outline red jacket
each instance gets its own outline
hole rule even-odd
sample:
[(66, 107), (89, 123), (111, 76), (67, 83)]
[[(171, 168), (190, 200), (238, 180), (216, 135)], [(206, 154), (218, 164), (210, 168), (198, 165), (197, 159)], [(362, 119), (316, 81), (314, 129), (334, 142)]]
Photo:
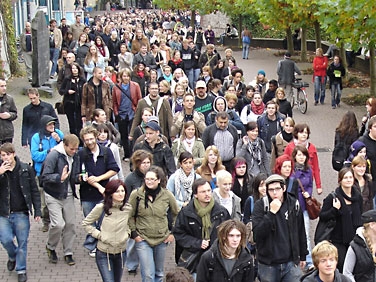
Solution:
[[(133, 111), (136, 111), (138, 101), (142, 99), (141, 92), (139, 85), (137, 83), (130, 81), (130, 90), (132, 103), (132, 107)], [(114, 114), (116, 117), (119, 113), (119, 109), (121, 100), (121, 96), (122, 92), (121, 91), (117, 86), (114, 86), (112, 90), (112, 94), (113, 108)]]
[(314, 72), (313, 77), (317, 76), (326, 77), (326, 72), (328, 65), (328, 58), (325, 56), (315, 56), (313, 62), (313, 68)]
[[(312, 170), (313, 177), (315, 181), (317, 189), (321, 188), (321, 181), (319, 163), (318, 159), (317, 150), (315, 146), (312, 143), (308, 142), (308, 152), (310, 157), (308, 162)], [(284, 154), (286, 154), (291, 157), (292, 155), (293, 149), (295, 148), (295, 144), (292, 140), (287, 146), (285, 149)]]

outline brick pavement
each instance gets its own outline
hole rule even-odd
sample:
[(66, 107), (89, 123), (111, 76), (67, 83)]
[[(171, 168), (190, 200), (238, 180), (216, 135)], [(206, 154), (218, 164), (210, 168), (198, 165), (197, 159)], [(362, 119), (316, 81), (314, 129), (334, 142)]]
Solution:
[[(28, 265), (28, 281), (33, 282), (70, 281), (74, 282), (101, 281), (94, 259), (90, 258), (82, 246), (86, 234), (80, 225), (82, 214), (78, 201), (76, 201), (77, 226), (76, 230), (77, 234), (74, 257), (76, 261), (76, 266), (67, 266), (62, 259), (62, 250), (59, 244), (57, 251), (60, 260), (57, 265), (49, 264), (45, 249), (46, 239), (46, 234), (40, 231), (41, 225), (32, 221), (29, 242)], [(319, 149), (319, 159), (321, 170), (322, 184), (324, 191), (323, 195), (318, 198), (321, 199), (336, 187), (336, 175), (331, 166), (331, 152), (327, 151), (334, 146), (334, 131), (344, 113), (348, 110), (354, 110), (359, 119), (365, 111), (364, 107), (352, 107), (342, 104), (340, 109), (332, 110), (330, 106), (330, 93), (327, 89), (326, 105), (313, 107), (313, 93), (312, 76), (302, 76), (305, 81), (309, 82), (310, 86), (307, 90), (310, 98), (307, 115), (302, 115), (294, 108), (294, 118), (296, 122), (307, 122), (311, 128), (311, 140)], [(241, 60), (241, 51), (235, 51), (234, 55), (237, 60), (237, 65), (245, 71), (245, 82), (247, 83), (253, 79), (259, 69), (263, 69), (269, 79), (276, 78), (276, 72), (277, 61), (281, 58), (275, 56), (276, 51), (265, 49), (250, 50), (250, 60)], [(23, 89), (29, 87), (26, 78), (15, 78), (8, 81), (8, 93), (14, 97), (18, 110), (18, 119), (14, 122), (15, 128), (15, 142), (17, 155), (24, 161), (30, 162), (29, 150), (21, 147), (20, 140), (22, 116), (22, 109), (29, 102), (27, 96), (22, 95)], [(7, 257), (5, 252), (1, 247), (0, 254), (0, 281), (6, 282), (11, 281), (17, 281), (17, 276), (15, 272), (9, 273), (6, 268)], [(173, 250), (173, 244), (168, 249), (165, 262), (165, 269), (168, 270), (174, 267)], [(125, 271), (122, 281), (141, 282), (140, 275), (131, 276)], [(59, 115), (63, 132), (68, 132), (66, 117)], [(61, 98), (56, 93), (51, 99), (41, 98), (53, 104)], [(309, 68), (311, 64), (298, 64), (301, 69)], [(123, 163), (126, 174), (129, 170), (127, 164)], [(353, 91), (344, 88), (344, 95)], [(218, 48), (221, 54), (223, 54), (223, 48)], [(315, 222), (310, 229), (314, 231)]]

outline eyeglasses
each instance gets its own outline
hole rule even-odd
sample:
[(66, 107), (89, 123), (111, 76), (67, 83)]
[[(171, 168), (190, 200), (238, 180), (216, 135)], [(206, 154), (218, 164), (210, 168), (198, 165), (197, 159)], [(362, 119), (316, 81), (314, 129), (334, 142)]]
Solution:
[(277, 187), (273, 188), (269, 188), (268, 191), (272, 193), (280, 192), (279, 191), (283, 188), (281, 187)]
[(158, 180), (157, 178), (145, 178), (145, 182), (154, 182)]

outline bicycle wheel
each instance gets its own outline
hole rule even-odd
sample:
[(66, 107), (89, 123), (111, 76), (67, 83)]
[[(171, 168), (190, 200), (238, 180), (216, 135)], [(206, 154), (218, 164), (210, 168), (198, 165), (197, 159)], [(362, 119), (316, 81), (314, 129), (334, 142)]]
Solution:
[(290, 97), (290, 103), (292, 110), (294, 107), (295, 103), (295, 99), (294, 88), (291, 88)]
[(307, 111), (308, 104), (305, 91), (303, 90), (299, 90), (297, 94), (297, 106), (299, 110), (302, 114), (305, 114)]

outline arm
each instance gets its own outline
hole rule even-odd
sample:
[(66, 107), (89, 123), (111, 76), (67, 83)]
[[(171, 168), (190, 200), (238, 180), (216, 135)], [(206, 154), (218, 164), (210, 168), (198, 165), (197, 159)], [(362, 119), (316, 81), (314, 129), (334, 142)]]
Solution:
[(28, 144), (27, 145), (28, 141), (27, 143), (28, 128), (27, 119), (24, 117), (26, 116), (25, 113), (25, 107), (23, 110), (22, 128), (21, 131), (22, 129), (21, 136), (21, 145), (23, 146), (27, 146)]
[[(46, 158), (48, 153), (49, 153), (50, 149), (45, 149), (44, 147), (42, 151), (39, 150), (39, 145), (40, 141), (39, 137), (39, 133), (35, 133), (31, 139), (30, 145), (31, 157), (34, 162), (38, 163), (42, 163)], [(42, 145), (43, 147), (43, 142)]]
[(356, 255), (351, 245), (350, 245), (347, 251), (344, 263), (343, 270), (343, 274), (347, 277), (353, 282), (355, 282), (355, 278), (353, 274), (354, 268), (357, 260)]
[(41, 209), (41, 201), (39, 189), (37, 185), (34, 170), (32, 167), (28, 166), (28, 173), (30, 177), (29, 185), (30, 189), (31, 200), (33, 205), (34, 211), (34, 218), (39, 218), (42, 216)]
[(82, 222), (82, 226), (84, 227), (85, 231), (93, 237), (99, 240), (100, 240), (100, 235), (101, 231), (96, 228), (94, 223), (100, 218), (103, 212), (103, 203), (99, 203), (101, 204), (97, 204), (93, 209)]
[(9, 98), (11, 99), (8, 99), (10, 104), (9, 109), (9, 118), (6, 118), (10, 121), (12, 121), (16, 119), (17, 117), (17, 109), (14, 101), (13, 98)]

